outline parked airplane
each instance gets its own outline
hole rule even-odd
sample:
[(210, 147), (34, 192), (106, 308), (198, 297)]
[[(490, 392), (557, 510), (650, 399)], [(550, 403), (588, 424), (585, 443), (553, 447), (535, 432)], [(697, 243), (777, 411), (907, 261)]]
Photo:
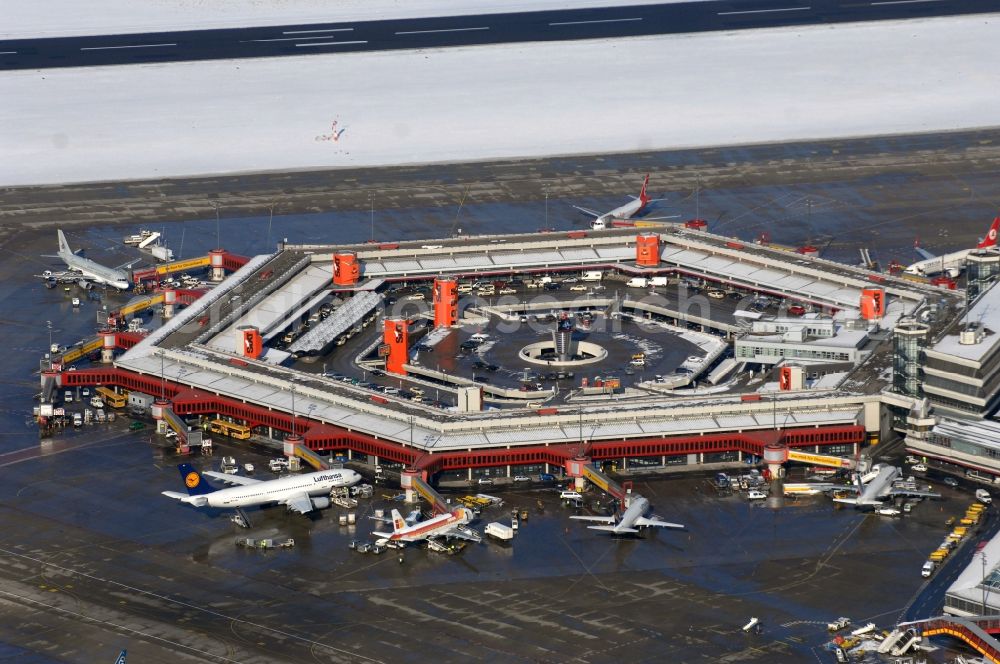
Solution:
[[(197, 507), (232, 509), (276, 503), (286, 506), (288, 510), (305, 514), (314, 510), (329, 507), (330, 503), (329, 492), (334, 488), (351, 486), (361, 481), (361, 476), (355, 471), (343, 469), (321, 471), (266, 480), (258, 480), (240, 476), (209, 471), (200, 473), (187, 463), (177, 466), (188, 491), (187, 495), (178, 492), (164, 491), (163, 495)], [(240, 486), (218, 489), (208, 484), (202, 475)]]
[(74, 253), (70, 248), (64, 234), (61, 230), (57, 230), (59, 247), (58, 255), (52, 256), (62, 260), (66, 265), (68, 269), (64, 271), (54, 271), (46, 270), (39, 276), (47, 280), (58, 283), (77, 283), (80, 287), (88, 289), (95, 283), (101, 285), (113, 287), (120, 290), (126, 290), (131, 286), (129, 275), (122, 269), (142, 260), (138, 259), (117, 268), (109, 268)]
[(573, 207), (596, 218), (591, 223), (591, 228), (599, 230), (613, 226), (612, 221), (629, 219), (645, 208), (647, 204), (654, 201), (647, 194), (649, 176), (647, 173), (638, 197), (632, 197), (633, 200), (608, 212), (604, 213), (578, 206)]
[(643, 496), (636, 494), (631, 498), (629, 506), (618, 521), (615, 517), (589, 516), (570, 516), (570, 519), (602, 523), (607, 525), (588, 526), (589, 529), (610, 532), (614, 534), (633, 534), (639, 532), (639, 528), (652, 527), (660, 527), (676, 529), (685, 529), (684, 525), (662, 521), (654, 517), (650, 518), (643, 516), (649, 508), (649, 501)]
[(902, 496), (937, 498), (940, 494), (895, 486), (894, 483), (901, 474), (900, 468), (889, 465), (875, 465), (872, 469), (875, 476), (866, 483), (862, 482), (861, 476), (856, 475), (856, 485), (852, 490), (858, 491), (858, 496), (854, 498), (833, 498), (835, 502), (854, 505), (858, 507), (880, 506), (884, 500)]
[(371, 534), (391, 541), (407, 543), (439, 538), (456, 538), (465, 539), (477, 542), (481, 541), (479, 534), (465, 526), (473, 520), (474, 516), (472, 511), (463, 507), (459, 507), (452, 511), (409, 525), (405, 521), (397, 509), (391, 510), (392, 518), (393, 532), (389, 533), (376, 531)]
[(985, 237), (977, 245), (975, 249), (966, 249), (939, 256), (935, 256), (928, 251), (918, 246), (914, 248), (924, 259), (909, 266), (905, 269), (906, 273), (924, 276), (932, 276), (938, 274), (944, 274), (953, 278), (958, 277), (964, 269), (968, 255), (976, 249), (997, 248), (998, 231), (1000, 231), (1000, 217), (995, 217)]

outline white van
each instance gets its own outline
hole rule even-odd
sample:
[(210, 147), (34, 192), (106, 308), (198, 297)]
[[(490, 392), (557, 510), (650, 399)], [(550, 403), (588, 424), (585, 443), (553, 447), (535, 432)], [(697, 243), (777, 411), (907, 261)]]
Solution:
[(583, 496), (579, 492), (565, 490), (560, 492), (560, 499), (565, 500), (576, 500), (578, 501), (583, 500)]
[(991, 504), (992, 500), (991, 495), (984, 489), (978, 489), (975, 493), (975, 497), (981, 502), (985, 504)]
[(664, 276), (657, 276), (649, 279), (650, 285), (653, 286), (668, 286), (668, 277)]
[(925, 578), (930, 577), (936, 567), (936, 563), (932, 561), (926, 561), (922, 567), (921, 572), (921, 576)]
[(640, 288), (644, 288), (648, 286), (648, 279), (641, 277), (634, 277), (629, 279), (626, 285), (627, 287)]
[(601, 281), (603, 276), (602, 271), (584, 271), (579, 279), (584, 282)]

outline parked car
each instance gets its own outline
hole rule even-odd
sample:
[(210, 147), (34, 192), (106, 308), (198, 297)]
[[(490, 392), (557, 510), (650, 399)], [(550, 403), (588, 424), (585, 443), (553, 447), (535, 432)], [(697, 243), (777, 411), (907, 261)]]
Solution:
[(757, 490), (750, 490), (747, 495), (748, 500), (763, 500), (767, 498), (767, 494), (761, 491)]
[(950, 476), (948, 476), (943, 479), (943, 483), (948, 486), (955, 488), (959, 486), (958, 480)]
[(477, 481), (478, 485), (483, 486), (493, 486), (493, 479), (486, 477), (480, 477)]
[(915, 472), (927, 472), (928, 468), (925, 464), (919, 463), (912, 466), (911, 470)]
[(529, 482), (530, 480), (531, 479), (527, 476), (521, 475), (516, 475), (512, 477), (513, 481), (513, 482), (517, 483), (522, 482)]
[(881, 507), (876, 510), (877, 514), (887, 516), (895, 517), (901, 514), (900, 510), (893, 507)]

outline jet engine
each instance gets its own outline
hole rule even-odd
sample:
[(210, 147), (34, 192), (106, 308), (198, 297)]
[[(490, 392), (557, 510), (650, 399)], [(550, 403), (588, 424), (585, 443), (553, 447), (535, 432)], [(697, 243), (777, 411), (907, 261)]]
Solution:
[(321, 497), (312, 497), (311, 499), (314, 509), (325, 509), (331, 506), (331, 501), (329, 497), (319, 496)]

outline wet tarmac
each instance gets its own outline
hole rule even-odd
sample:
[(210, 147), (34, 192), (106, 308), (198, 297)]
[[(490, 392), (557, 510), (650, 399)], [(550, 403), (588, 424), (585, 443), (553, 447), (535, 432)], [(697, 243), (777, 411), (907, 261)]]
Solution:
[[(551, 160), (527, 164), (446, 166), (364, 174), (392, 191), (377, 197), (374, 216), (345, 179), (323, 179), (327, 194), (288, 196), (310, 210), (269, 217), (263, 196), (252, 193), (252, 185), (282, 188), (264, 176), (243, 177), (233, 209), (252, 201), (258, 211), (216, 221), (210, 207), (174, 207), (177, 188), (206, 197), (214, 188), (211, 182), (171, 183), (165, 205), (156, 189), (125, 185), (103, 191), (96, 218), (134, 206), (137, 215), (91, 226), (78, 205), (83, 188), (5, 192), (0, 335), (7, 351), (0, 408), (0, 524), (7, 535), (0, 551), (0, 655), (27, 662), (110, 662), (123, 646), (140, 662), (538, 661), (694, 661), (797, 662), (833, 660), (818, 648), (827, 638), (825, 622), (841, 615), (889, 626), (921, 588), (920, 566), (944, 534), (943, 517), (964, 507), (971, 495), (944, 488), (945, 500), (921, 504), (910, 518), (894, 519), (835, 509), (821, 497), (777, 506), (714, 496), (703, 478), (687, 476), (636, 484), (662, 518), (687, 524), (689, 531), (653, 533), (643, 540), (612, 540), (571, 521), (552, 493), (523, 491), (505, 497), (533, 511), (510, 549), (487, 541), (454, 557), (407, 549), (403, 565), (393, 556), (356, 555), (346, 545), (370, 528), (365, 518), (353, 533), (339, 527), (332, 511), (313, 521), (272, 510), (254, 514), (252, 532), (238, 531), (226, 520), (188, 509), (159, 494), (180, 488), (175, 459), (149, 433), (127, 433), (127, 421), (89, 427), (41, 441), (28, 419), (38, 388), (37, 365), (50, 340), (65, 345), (94, 334), (100, 303), (88, 300), (75, 310), (69, 300), (83, 291), (48, 290), (31, 276), (53, 265), (38, 255), (55, 252), (55, 228), (65, 219), (71, 246), (108, 265), (119, 265), (137, 256), (120, 238), (142, 226), (161, 230), (179, 257), (197, 256), (221, 243), (233, 253), (260, 253), (280, 241), (355, 242), (378, 238), (433, 238), (452, 234), (582, 227), (588, 222), (570, 204), (609, 209), (623, 202), (637, 173), (654, 169), (656, 188), (668, 197), (650, 213), (706, 217), (714, 229), (748, 239), (766, 229), (775, 243), (818, 243), (827, 256), (853, 262), (860, 244), (875, 249), (878, 259), (911, 262), (915, 235), (932, 251), (961, 249), (981, 235), (1000, 204), (993, 132), (803, 146), (769, 146), (654, 156), (647, 155)], [(238, 536), (289, 536), (298, 542), (293, 550), (265, 552), (236, 549)], [(763, 634), (749, 636), (738, 630), (752, 615), (762, 619)], [(692, 173), (704, 174), (696, 205)], [(108, 295), (108, 306), (123, 304), (128, 296)], [(240, 460), (264, 460), (240, 448)]]

